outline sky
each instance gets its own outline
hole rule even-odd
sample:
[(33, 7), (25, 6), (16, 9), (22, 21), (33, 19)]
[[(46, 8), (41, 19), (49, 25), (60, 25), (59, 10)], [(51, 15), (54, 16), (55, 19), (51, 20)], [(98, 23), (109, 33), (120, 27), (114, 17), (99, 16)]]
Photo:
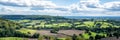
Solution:
[(0, 0), (0, 15), (44, 15), (59, 16), (120, 16), (120, 0)]

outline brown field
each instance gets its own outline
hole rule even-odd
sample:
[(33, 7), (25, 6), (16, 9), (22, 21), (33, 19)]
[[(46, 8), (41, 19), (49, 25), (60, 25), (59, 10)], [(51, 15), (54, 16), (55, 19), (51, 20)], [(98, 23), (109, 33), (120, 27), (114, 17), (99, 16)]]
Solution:
[(84, 31), (82, 30), (61, 30), (57, 33), (60, 33), (72, 36), (74, 34), (78, 35), (84, 33)]
[(74, 34), (78, 35), (84, 33), (84, 31), (82, 30), (59, 30), (57, 34), (53, 33), (50, 33), (50, 30), (37, 30), (37, 34), (38, 33), (41, 35), (45, 35), (50, 36), (61, 37), (59, 38), (63, 37), (61, 38), (68, 36), (72, 36)]
[(43, 35), (54, 36), (58, 34), (50, 33), (50, 30), (37, 30), (37, 33), (41, 34), (39, 35)]

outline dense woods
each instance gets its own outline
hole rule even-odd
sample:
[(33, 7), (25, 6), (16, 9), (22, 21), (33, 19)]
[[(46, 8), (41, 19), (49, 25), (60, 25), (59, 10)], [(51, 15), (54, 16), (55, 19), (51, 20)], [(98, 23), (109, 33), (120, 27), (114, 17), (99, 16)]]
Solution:
[[(25, 34), (18, 31), (16, 31), (22, 28), (22, 26), (19, 23), (16, 23), (8, 20), (5, 20), (5, 19), (0, 19), (0, 37), (33, 37), (33, 38), (39, 38), (37, 37), (39, 34), (35, 34), (33, 36), (29, 36), (29, 34)], [(36, 35), (38, 35), (36, 36)]]

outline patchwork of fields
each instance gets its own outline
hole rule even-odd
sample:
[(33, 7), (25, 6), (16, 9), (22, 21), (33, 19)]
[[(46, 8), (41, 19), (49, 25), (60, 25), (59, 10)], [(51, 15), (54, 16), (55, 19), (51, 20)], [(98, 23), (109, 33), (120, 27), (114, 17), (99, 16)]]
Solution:
[(95, 18), (91, 19), (68, 19), (63, 17), (55, 16), (41, 16), (37, 15), (39, 16), (27, 15), (17, 15), (19, 16), (15, 15), (14, 16), (8, 15), (2, 15), (0, 19), (0, 40), (38, 40), (36, 39), (41, 40), (99, 40), (103, 38), (115, 37), (118, 38), (120, 37), (120, 21), (118, 20), (107, 20), (107, 18), (105, 19), (93, 19)]

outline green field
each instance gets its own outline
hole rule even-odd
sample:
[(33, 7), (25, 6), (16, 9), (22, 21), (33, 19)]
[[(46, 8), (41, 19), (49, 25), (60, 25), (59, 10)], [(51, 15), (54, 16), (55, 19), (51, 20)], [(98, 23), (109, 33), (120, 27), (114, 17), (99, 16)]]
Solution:
[(27, 38), (23, 38), (15, 37), (2, 37), (4, 38), (0, 38), (0, 40), (29, 40)]
[(20, 32), (22, 33), (29, 34), (27, 33), (33, 34), (37, 31), (36, 30), (28, 29), (22, 28), (19, 30), (15, 30)]

